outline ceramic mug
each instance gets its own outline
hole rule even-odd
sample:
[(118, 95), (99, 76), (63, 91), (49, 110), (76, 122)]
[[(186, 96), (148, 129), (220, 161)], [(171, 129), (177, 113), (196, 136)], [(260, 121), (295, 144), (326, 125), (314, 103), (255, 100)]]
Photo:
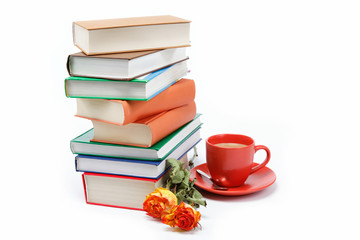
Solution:
[[(269, 161), (271, 156), (270, 151), (266, 146), (260, 145), (255, 145), (254, 140), (248, 136), (236, 134), (217, 134), (219, 135), (214, 135), (208, 138), (206, 142), (206, 156), (207, 166), (214, 182), (220, 186), (229, 187), (236, 187), (244, 184), (249, 175), (263, 168)], [(267, 155), (265, 160), (260, 164), (253, 167), (254, 154), (261, 149), (265, 150)]]

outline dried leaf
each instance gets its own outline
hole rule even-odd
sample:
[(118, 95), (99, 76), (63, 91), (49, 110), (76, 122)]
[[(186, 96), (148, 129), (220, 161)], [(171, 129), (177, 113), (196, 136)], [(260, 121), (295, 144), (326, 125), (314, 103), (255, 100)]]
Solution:
[(167, 183), (167, 189), (173, 189), (178, 199), (178, 203), (184, 201), (198, 209), (199, 205), (206, 206), (207, 204), (200, 192), (196, 189), (194, 185), (196, 180), (190, 181), (190, 171), (186, 169), (183, 169), (183, 164), (181, 161), (174, 159), (166, 159), (171, 166), (171, 170), (169, 179)]

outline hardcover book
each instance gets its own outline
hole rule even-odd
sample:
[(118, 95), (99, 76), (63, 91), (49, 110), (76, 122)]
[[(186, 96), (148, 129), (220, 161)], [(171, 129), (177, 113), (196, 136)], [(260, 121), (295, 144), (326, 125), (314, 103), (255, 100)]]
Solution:
[(95, 20), (85, 21), (79, 21), (73, 22), (73, 43), (87, 55), (112, 53), (121, 52), (128, 52), (168, 48), (190, 46), (189, 34), (190, 30), (190, 21), (172, 16), (167, 15), (163, 16), (154, 16), (112, 19)]
[[(170, 166), (165, 159), (161, 161), (153, 161), (139, 160), (119, 158), (115, 158), (95, 156), (85, 155), (77, 155), (75, 158), (75, 163), (76, 171), (85, 172), (91, 172), (107, 174), (123, 175), (128, 176), (148, 178), (156, 179), (162, 173)], [(174, 158), (179, 160), (184, 163), (184, 166), (188, 166), (188, 153), (200, 140), (200, 135), (198, 130), (177, 148), (180, 148), (176, 150), (167, 158)]]
[(124, 208), (138, 210), (142, 210), (143, 202), (146, 196), (157, 188), (164, 186), (168, 177), (168, 170), (157, 179), (141, 178), (124, 176), (93, 173), (84, 172), (82, 176), (83, 180), (85, 199), (88, 204)]
[(124, 125), (113, 124), (95, 120), (91, 120), (94, 128), (94, 136), (92, 141), (117, 144), (145, 147), (150, 147), (177, 129), (194, 119), (196, 115), (196, 106), (194, 100), (192, 103), (176, 108), (139, 120), (135, 122)]
[(70, 146), (72, 153), (77, 154), (92, 155), (96, 156), (113, 157), (136, 159), (152, 161), (160, 161), (170, 156), (175, 150), (180, 149), (177, 147), (181, 144), (200, 128), (202, 124), (200, 120), (200, 114), (197, 114), (194, 120), (186, 124), (162, 139), (151, 147), (147, 148), (115, 144), (110, 144), (90, 141), (94, 135), (94, 130), (91, 129), (70, 141)]
[(73, 77), (69, 77), (65, 79), (65, 92), (67, 97), (76, 98), (91, 98), (110, 99), (133, 100), (141, 100), (145, 101), (152, 98), (173, 84), (188, 72), (186, 61), (182, 61), (182, 62), (172, 65), (139, 78), (128, 81), (122, 81), (103, 79), (95, 78)]
[(131, 80), (160, 69), (174, 64), (187, 59), (186, 52), (186, 48), (170, 48), (172, 49), (154, 50), (135, 52), (95, 55), (89, 56), (81, 52), (69, 55), (67, 62), (67, 68), (70, 76), (74, 76), (96, 78), (100, 78), (114, 80)]
[(77, 111), (76, 116), (92, 120), (97, 120), (109, 123), (123, 125), (128, 124), (147, 117), (178, 107), (188, 104), (194, 101), (195, 95), (195, 84), (193, 80), (187, 79), (182, 79), (177, 82), (153, 98), (147, 101), (134, 101), (95, 99), (77, 98)]

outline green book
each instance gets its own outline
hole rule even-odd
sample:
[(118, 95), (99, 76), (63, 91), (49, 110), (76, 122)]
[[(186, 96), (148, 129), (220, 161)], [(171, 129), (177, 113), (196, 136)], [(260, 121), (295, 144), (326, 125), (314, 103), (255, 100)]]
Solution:
[(199, 130), (202, 124), (200, 120), (200, 114), (197, 114), (195, 118), (191, 121), (170, 134), (149, 148), (105, 143), (91, 141), (95, 131), (91, 129), (77, 137), (70, 142), (71, 151), (75, 154), (81, 154), (97, 156), (112, 157), (116, 157), (134, 159), (154, 161), (160, 161), (166, 158), (171, 157), (181, 152), (185, 152), (196, 144), (200, 139), (200, 135)]
[(76, 98), (88, 98), (111, 99), (134, 100), (140, 100), (145, 101), (150, 99), (169, 87), (186, 74), (188, 70), (187, 68), (186, 61), (183, 61), (153, 72), (144, 76), (129, 81), (113, 80), (96, 78), (80, 77), (69, 77), (65, 79), (65, 93), (67, 97)]

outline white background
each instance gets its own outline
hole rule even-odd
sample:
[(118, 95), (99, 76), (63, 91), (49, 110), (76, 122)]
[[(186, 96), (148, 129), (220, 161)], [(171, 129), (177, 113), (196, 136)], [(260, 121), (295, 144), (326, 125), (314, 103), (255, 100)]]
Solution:
[[(0, 215), (2, 220), (0, 239), (34, 238), (39, 239), (119, 239), (124, 237), (134, 239), (228, 239), (231, 235), (235, 239), (314, 239), (331, 237), (335, 239), (359, 239), (360, 196), (359, 118), (360, 6), (358, 1), (305, 0), (299, 1), (155, 1), (33, 1), (10, 1), (1, 6), (1, 130)], [(259, 144), (267, 145), (272, 150), (272, 157), (268, 165), (277, 175), (276, 183), (262, 192), (242, 197), (223, 197), (204, 193), (208, 203), (208, 208), (200, 208), (202, 229), (183, 233), (150, 218), (143, 212), (96, 206), (85, 204), (81, 174), (74, 171), (74, 158), (69, 148), (69, 141), (91, 127), (91, 122), (74, 117), (76, 102), (65, 97), (63, 81), (67, 74), (65, 66), (67, 55), (79, 51), (72, 44), (71, 22), (81, 20), (157, 15), (169, 14), (191, 20), (190, 76), (195, 79), (197, 88), (196, 102), (203, 121), (202, 135), (204, 139), (213, 134), (229, 132), (249, 135)], [(200, 145), (198, 164), (205, 162), (204, 140)], [(264, 156), (260, 152), (255, 158), (260, 162)]]

